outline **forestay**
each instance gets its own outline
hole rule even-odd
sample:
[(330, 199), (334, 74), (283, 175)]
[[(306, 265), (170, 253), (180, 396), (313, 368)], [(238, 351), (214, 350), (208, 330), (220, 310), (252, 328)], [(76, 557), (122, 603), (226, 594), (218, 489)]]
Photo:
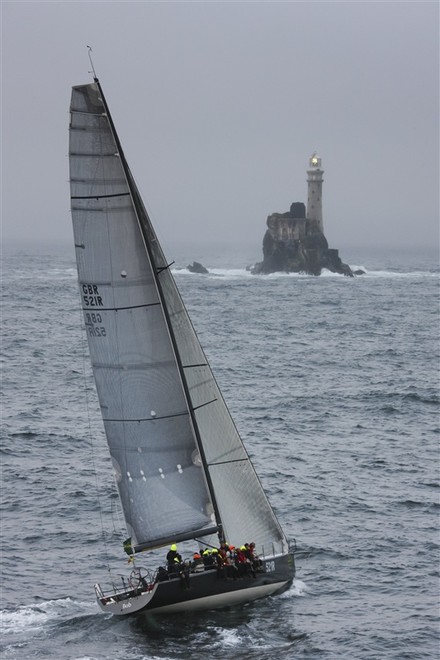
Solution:
[(221, 395), (181, 299), (124, 156), (98, 81), (93, 84), (73, 88), (71, 105), (70, 144), (70, 176), (73, 222), (80, 290), (91, 359), (108, 442), (128, 530), (137, 551), (174, 541), (210, 535), (220, 529), (227, 540), (234, 545), (247, 540), (280, 553), (288, 548), (285, 537), (268, 502)]

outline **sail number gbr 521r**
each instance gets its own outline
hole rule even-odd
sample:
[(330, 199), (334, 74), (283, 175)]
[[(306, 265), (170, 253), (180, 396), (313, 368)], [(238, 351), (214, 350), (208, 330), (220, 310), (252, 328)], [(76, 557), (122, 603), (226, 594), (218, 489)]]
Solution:
[[(85, 311), (85, 323), (88, 335), (92, 337), (106, 337), (106, 330), (102, 323), (102, 315), (98, 312), (91, 312)], [(82, 299), (85, 307), (90, 308), (103, 307), (103, 301), (97, 285), (93, 284), (81, 284), (82, 295)]]
[(98, 286), (94, 284), (81, 284), (82, 294), (82, 298), (83, 302), (86, 307), (103, 307), (103, 303), (101, 295), (99, 293)]

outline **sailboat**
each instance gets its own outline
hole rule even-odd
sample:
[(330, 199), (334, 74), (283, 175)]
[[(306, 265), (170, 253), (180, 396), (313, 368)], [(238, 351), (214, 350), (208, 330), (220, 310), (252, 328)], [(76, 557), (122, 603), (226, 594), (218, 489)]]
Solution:
[(69, 149), (71, 207), (80, 294), (92, 367), (105, 431), (128, 535), (124, 548), (135, 562), (162, 547), (164, 556), (170, 545), (191, 541), (198, 552), (215, 554), (217, 548), (253, 542), (258, 561), (247, 574), (230, 574), (221, 566), (182, 560), (176, 573), (164, 566), (144, 570), (135, 566), (126, 579), (106, 590), (95, 584), (96, 600), (103, 611), (116, 615), (129, 615), (143, 611), (166, 613), (218, 608), (246, 602), (283, 591), (291, 585), (295, 574), (294, 543), (289, 543), (269, 503), (222, 396), (182, 300), (132, 174), (125, 157), (98, 77), (93, 83), (73, 87), (70, 108)]

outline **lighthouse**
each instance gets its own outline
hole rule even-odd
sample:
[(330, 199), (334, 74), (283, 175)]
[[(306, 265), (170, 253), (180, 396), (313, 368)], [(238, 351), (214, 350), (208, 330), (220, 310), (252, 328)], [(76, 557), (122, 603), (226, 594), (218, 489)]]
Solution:
[(322, 194), (323, 172), (321, 168), (321, 158), (315, 153), (309, 158), (309, 168), (307, 171), (308, 179), (307, 177), (308, 189), (307, 211), (306, 215), (308, 220), (315, 221), (320, 232), (324, 233), (323, 229), (322, 208)]

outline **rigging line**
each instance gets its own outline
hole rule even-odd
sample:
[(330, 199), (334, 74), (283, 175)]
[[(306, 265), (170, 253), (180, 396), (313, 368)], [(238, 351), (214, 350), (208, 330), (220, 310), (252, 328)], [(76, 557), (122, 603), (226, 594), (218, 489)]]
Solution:
[(172, 262), (168, 264), (165, 266), (161, 267), (156, 270), (156, 273), (159, 274), (165, 270), (169, 269), (175, 262), (176, 261), (172, 261)]
[[(126, 532), (124, 535), (125, 522), (121, 513), (121, 507), (118, 505), (119, 499), (117, 500), (112, 500), (111, 505), (112, 522), (113, 528), (113, 532), (118, 539), (122, 536), (126, 536)], [(118, 526), (118, 529), (115, 524), (115, 519)]]
[(96, 81), (97, 76), (96, 75), (94, 66), (91, 54), (92, 50), (92, 49), (89, 45), (85, 46), (88, 48), (88, 54), (92, 70), (92, 71), (88, 73), (93, 73), (93, 76)]
[[(109, 258), (110, 272), (114, 273), (115, 271), (113, 267), (113, 253), (111, 248), (112, 244), (110, 232), (110, 227), (108, 218), (110, 210), (106, 209), (103, 212), (105, 219), (105, 225), (107, 236), (107, 240), (110, 247), (108, 254)], [(116, 350), (118, 363), (120, 363), (120, 358), (121, 354), (119, 333), (116, 333)], [(108, 115), (106, 115), (107, 134), (109, 133), (115, 143), (116, 151), (119, 152), (118, 147), (112, 133)], [(123, 425), (122, 430), (123, 446), (125, 450), (127, 443), (126, 429)], [(119, 386), (119, 394), (121, 401), (123, 401), (122, 384), (121, 378), (118, 378)], [(102, 154), (103, 148), (103, 136), (101, 132), (99, 135), (99, 141), (100, 151)], [(105, 168), (103, 168), (103, 174), (105, 187), (109, 183)], [(119, 494), (119, 489), (116, 483), (116, 475), (114, 475), (114, 481)], [(97, 82), (99, 87), (99, 83), (95, 74), (95, 82)], [(114, 295), (114, 291), (112, 291), (113, 295), (113, 303), (115, 302)], [(113, 510), (112, 512), (112, 522), (114, 523)], [(132, 513), (131, 506), (130, 508), (130, 518)], [(108, 567), (109, 574), (111, 572), (110, 567)], [(107, 111), (107, 109), (104, 104), (105, 111)], [(113, 308), (117, 312), (117, 308)], [(125, 511), (124, 513), (124, 521), (125, 519)]]

